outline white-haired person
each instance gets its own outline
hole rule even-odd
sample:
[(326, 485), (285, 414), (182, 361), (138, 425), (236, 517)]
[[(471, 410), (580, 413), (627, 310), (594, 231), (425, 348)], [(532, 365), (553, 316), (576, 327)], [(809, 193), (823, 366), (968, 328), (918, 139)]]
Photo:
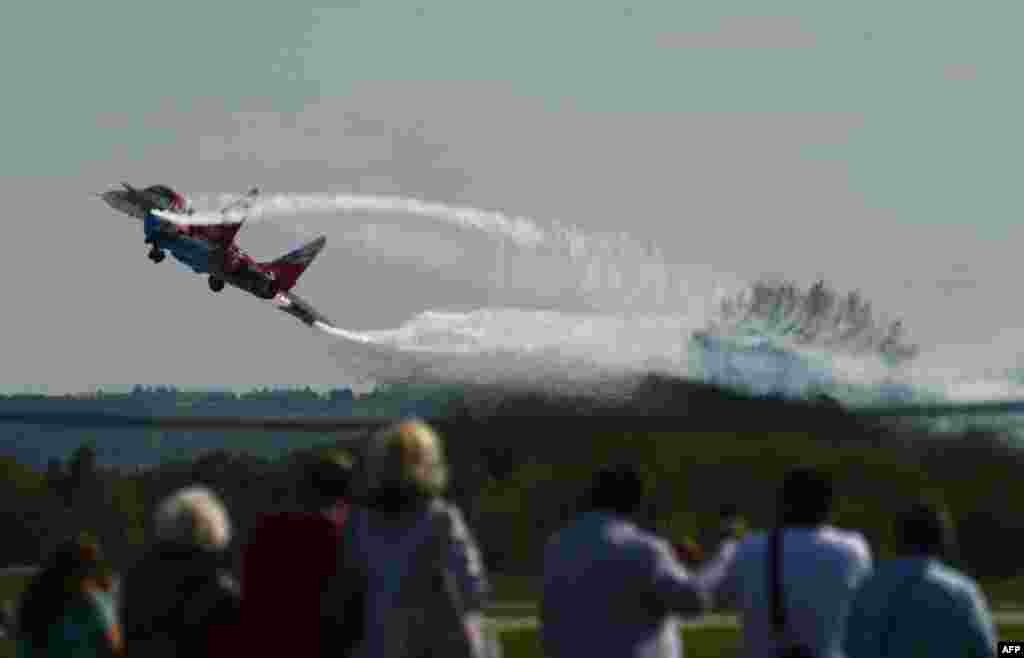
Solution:
[(196, 486), (177, 491), (159, 504), (153, 519), (153, 543), (135, 567), (128, 572), (121, 585), (121, 617), (124, 628), (126, 648), (131, 655), (158, 657), (167, 656), (203, 656), (220, 654), (230, 650), (238, 622), (239, 600), (238, 587), (224, 567), (226, 552), (232, 533), (229, 516), (219, 497), (208, 488)]
[(482, 612), (490, 589), (476, 542), (457, 507), (442, 498), (449, 480), (441, 440), (429, 425), (413, 418), (388, 427), (373, 435), (362, 462), (362, 489), (358, 504), (350, 514), (343, 543), (342, 563), (362, 580), (366, 590), (363, 635), (353, 654), (359, 658), (410, 658), (430, 655), (451, 658), (477, 658), (498, 653), (496, 639), (486, 636)]

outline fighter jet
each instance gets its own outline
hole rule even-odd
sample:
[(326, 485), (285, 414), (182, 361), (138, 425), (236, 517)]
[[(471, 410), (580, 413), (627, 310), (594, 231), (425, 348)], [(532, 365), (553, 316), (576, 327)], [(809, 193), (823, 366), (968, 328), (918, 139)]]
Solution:
[(263, 299), (272, 300), (277, 307), (308, 325), (318, 322), (331, 323), (308, 303), (291, 292), (298, 279), (325, 246), (326, 237), (322, 236), (270, 262), (258, 262), (238, 247), (234, 240), (245, 219), (245, 213), (259, 193), (256, 187), (212, 216), (197, 215), (190, 201), (166, 185), (155, 185), (141, 189), (122, 182), (124, 188), (107, 191), (98, 196), (112, 208), (143, 221), (144, 243), (151, 246), (148, 256), (153, 263), (161, 263), (168, 252), (195, 273), (207, 275), (210, 291), (220, 292), (229, 284)]

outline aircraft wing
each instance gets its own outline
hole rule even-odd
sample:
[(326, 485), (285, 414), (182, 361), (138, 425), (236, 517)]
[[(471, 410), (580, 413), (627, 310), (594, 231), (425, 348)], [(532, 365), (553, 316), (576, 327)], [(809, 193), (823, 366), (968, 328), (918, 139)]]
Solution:
[(160, 210), (154, 210), (150, 212), (155, 216), (175, 226), (182, 233), (222, 246), (226, 246), (231, 244), (242, 225), (243, 221), (230, 221), (219, 215), (196, 213), (189, 215)]
[(243, 196), (235, 200), (220, 210), (220, 214), (224, 223), (219, 226), (204, 227), (198, 230), (205, 239), (225, 247), (232, 243), (247, 217), (247, 213), (260, 192), (258, 187), (253, 187)]
[(331, 324), (330, 320), (302, 298), (291, 292), (279, 293), (272, 301), (279, 309), (295, 317), (305, 324), (312, 326), (314, 323), (318, 322), (329, 325)]
[(229, 223), (221, 225), (203, 225), (191, 227), (190, 234), (196, 237), (199, 237), (217, 245), (225, 247), (233, 243), (236, 236), (242, 225), (241, 221), (234, 223)]
[(234, 200), (220, 210), (221, 215), (228, 217), (235, 215), (241, 215), (250, 209), (254, 200), (259, 196), (260, 192), (258, 187), (254, 187), (248, 191), (245, 195)]

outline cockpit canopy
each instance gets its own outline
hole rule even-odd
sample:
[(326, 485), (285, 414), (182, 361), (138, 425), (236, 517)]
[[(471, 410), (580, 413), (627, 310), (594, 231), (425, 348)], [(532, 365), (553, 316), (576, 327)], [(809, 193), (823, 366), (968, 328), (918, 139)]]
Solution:
[(145, 188), (144, 192), (159, 206), (161, 210), (168, 210), (178, 212), (186, 212), (187, 208), (187, 203), (183, 196), (177, 193), (169, 187), (165, 185), (155, 185)]

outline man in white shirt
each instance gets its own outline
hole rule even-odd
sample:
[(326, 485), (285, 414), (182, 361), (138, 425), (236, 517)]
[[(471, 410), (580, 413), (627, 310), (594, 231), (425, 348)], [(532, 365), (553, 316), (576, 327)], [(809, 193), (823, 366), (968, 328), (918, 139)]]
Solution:
[(719, 599), (729, 600), (741, 610), (743, 623), (743, 657), (777, 657), (784, 645), (802, 644), (821, 658), (841, 658), (846, 619), (854, 593), (871, 571), (871, 552), (861, 533), (840, 530), (827, 524), (832, 502), (832, 485), (826, 476), (812, 469), (800, 468), (787, 474), (779, 495), (779, 523), (782, 528), (780, 559), (781, 588), (786, 624), (784, 636), (778, 637), (772, 622), (770, 573), (768, 558), (771, 533), (761, 532), (749, 534), (733, 551), (728, 552), (699, 574), (700, 585)]
[(679, 658), (683, 652), (674, 616), (695, 617), (706, 609), (706, 597), (696, 586), (693, 578), (677, 560), (668, 542), (640, 529), (633, 519), (645, 500), (644, 485), (638, 474), (630, 468), (605, 469), (598, 474), (590, 492), (591, 509), (551, 537), (545, 549), (541, 621), (541, 637), (546, 655), (552, 658), (574, 658), (578, 656), (615, 656), (635, 658)]

